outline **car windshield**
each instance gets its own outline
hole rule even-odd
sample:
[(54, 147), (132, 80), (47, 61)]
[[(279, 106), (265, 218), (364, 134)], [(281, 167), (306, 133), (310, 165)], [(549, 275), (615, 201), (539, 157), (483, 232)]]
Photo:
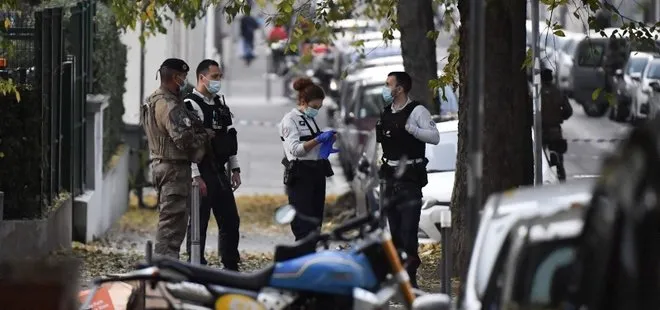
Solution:
[(445, 132), (440, 132), (440, 141), (438, 145), (427, 144), (425, 157), (429, 160), (427, 167), (427, 172), (431, 173), (438, 172), (454, 171), (456, 167), (457, 145), (458, 138), (457, 135), (457, 131), (447, 131)]
[(653, 79), (660, 79), (660, 61), (656, 61), (654, 60), (649, 66), (646, 76), (646, 78)]
[(644, 57), (631, 57), (628, 63), (628, 67), (626, 72), (627, 74), (636, 73), (641, 73), (644, 69), (649, 61), (648, 58)]

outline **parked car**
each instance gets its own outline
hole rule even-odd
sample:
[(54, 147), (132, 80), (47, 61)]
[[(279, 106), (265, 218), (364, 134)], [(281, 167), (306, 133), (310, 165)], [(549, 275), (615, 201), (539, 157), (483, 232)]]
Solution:
[(656, 111), (652, 111), (657, 108), (649, 104), (650, 98), (653, 90), (650, 84), (654, 82), (658, 82), (660, 79), (660, 58), (656, 57), (649, 61), (639, 77), (637, 74), (630, 77), (637, 82), (637, 87), (635, 87), (632, 99), (630, 121), (634, 123), (640, 120), (647, 119), (649, 115), (655, 115)]
[(351, 67), (351, 69), (346, 71), (346, 77), (342, 79), (333, 78), (330, 83), (330, 96), (337, 101), (339, 101), (342, 92), (341, 87), (344, 85), (348, 85), (347, 82), (350, 79), (356, 76), (357, 73), (366, 69), (377, 67), (389, 66), (398, 65), (403, 69), (403, 59), (401, 55), (395, 55), (397, 56), (392, 56), (376, 58), (365, 60), (358, 61), (355, 66)]
[[(595, 100), (591, 97), (597, 89), (607, 89), (612, 81), (615, 69), (622, 69), (627, 60), (620, 61), (622, 67), (616, 68), (610, 68), (611, 74), (606, 69), (605, 55), (613, 56), (620, 55), (609, 49), (613, 46), (613, 40), (620, 41), (626, 43), (625, 50), (646, 51), (654, 52), (658, 50), (658, 45), (648, 46), (645, 41), (637, 41), (630, 42), (625, 33), (619, 34), (621, 30), (617, 28), (609, 28), (599, 32), (592, 31), (588, 37), (586, 37), (579, 42), (576, 51), (575, 62), (571, 71), (573, 82), (572, 98), (582, 105), (586, 114), (592, 117), (599, 117), (605, 114), (610, 105), (605, 91), (601, 91), (599, 96)], [(615, 44), (619, 46), (623, 46), (623, 44)], [(624, 55), (629, 56), (628, 52)]]
[(565, 32), (566, 40), (561, 49), (558, 50), (558, 61), (554, 76), (556, 80), (556, 83), (560, 90), (570, 97), (572, 96), (573, 82), (571, 71), (574, 61), (575, 54), (578, 43), (586, 36), (581, 33)]
[(610, 111), (610, 119), (620, 122), (626, 120), (628, 120), (631, 115), (631, 108), (634, 94), (638, 88), (642, 73), (649, 62), (657, 56), (655, 54), (643, 52), (632, 51), (625, 67), (616, 71), (615, 74), (616, 103)]
[(569, 299), (569, 289), (573, 282), (572, 269), (576, 261), (587, 205), (573, 203), (570, 209), (547, 215), (521, 220), (509, 233), (509, 251), (505, 254), (506, 260), (503, 268), (494, 271), (493, 278), (499, 279), (499, 285), (486, 294), (500, 294), (500, 304), (503, 309), (529, 309), (533, 308), (546, 309), (558, 308)]
[(401, 64), (397, 64), (371, 67), (356, 71), (342, 79), (338, 86), (339, 89), (337, 99), (335, 100), (335, 105), (328, 105), (326, 109), (328, 114), (329, 125), (336, 128), (343, 127), (342, 123), (350, 110), (347, 105), (352, 105), (355, 93), (355, 84), (359, 82), (371, 79), (375, 77), (382, 79), (381, 87), (385, 82), (386, 76), (389, 72), (396, 71), (402, 71), (404, 67), (402, 63)]
[(358, 67), (360, 62), (366, 61), (379, 58), (397, 56), (401, 55), (400, 40), (393, 40), (388, 42), (381, 40), (367, 41), (361, 47), (349, 46), (342, 49), (338, 49), (335, 55), (334, 68), (335, 80), (341, 80), (344, 73), (353, 70)]
[(512, 230), (521, 220), (535, 218), (540, 216), (554, 214), (559, 211), (569, 209), (575, 204), (586, 205), (590, 201), (595, 183), (594, 179), (569, 180), (565, 183), (515, 189), (491, 195), (484, 206), (473, 251), (471, 256), (466, 279), (465, 288), (459, 307), (466, 310), (499, 309), (501, 292), (498, 288), (502, 285), (502, 278), (497, 276), (505, 267), (507, 255), (511, 248), (511, 241), (509, 237)]

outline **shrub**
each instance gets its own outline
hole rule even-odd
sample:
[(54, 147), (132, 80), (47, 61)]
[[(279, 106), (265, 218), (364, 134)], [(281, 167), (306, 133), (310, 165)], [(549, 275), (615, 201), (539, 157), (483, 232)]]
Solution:
[(115, 18), (110, 8), (101, 3), (97, 3), (97, 9), (95, 21), (96, 25), (96, 33), (94, 37), (92, 63), (94, 83), (93, 81), (93, 93), (110, 95), (109, 105), (105, 112), (104, 119), (104, 143), (103, 150), (104, 168), (108, 167), (109, 162), (121, 143), (124, 126), (122, 117), (124, 113), (123, 96), (125, 92), (127, 53), (127, 48), (120, 40), (120, 30), (117, 26)]
[(21, 101), (17, 102), (13, 93), (6, 96), (0, 96), (0, 115), (4, 116), (0, 126), (0, 191), (4, 191), (4, 219), (38, 218), (42, 216), (44, 209), (41, 197), (41, 172), (42, 162), (41, 128), (42, 124), (41, 111), (41, 95), (29, 86), (19, 85), (18, 89), (21, 95)]

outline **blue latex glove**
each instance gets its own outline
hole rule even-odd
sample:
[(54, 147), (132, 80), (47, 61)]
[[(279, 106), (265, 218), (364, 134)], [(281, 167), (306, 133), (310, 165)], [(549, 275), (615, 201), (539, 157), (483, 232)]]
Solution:
[(334, 148), (333, 147), (334, 141), (330, 140), (321, 144), (319, 155), (321, 159), (328, 159), (328, 158), (330, 154), (339, 152), (339, 150)]
[(329, 141), (332, 141), (333, 137), (336, 132), (337, 131), (331, 130), (320, 133), (316, 138), (316, 140), (320, 143), (325, 143)]

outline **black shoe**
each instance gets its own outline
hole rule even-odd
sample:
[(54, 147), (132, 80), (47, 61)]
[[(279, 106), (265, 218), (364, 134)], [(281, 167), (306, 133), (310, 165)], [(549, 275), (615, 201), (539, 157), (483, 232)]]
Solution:
[(227, 270), (238, 272), (239, 272), (239, 265), (236, 263), (223, 263), (224, 269)]

